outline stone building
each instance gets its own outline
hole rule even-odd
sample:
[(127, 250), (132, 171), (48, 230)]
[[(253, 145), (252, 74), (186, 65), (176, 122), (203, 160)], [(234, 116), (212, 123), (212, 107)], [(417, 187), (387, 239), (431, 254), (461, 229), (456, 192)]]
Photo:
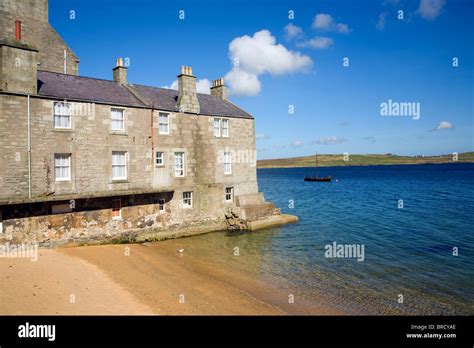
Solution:
[(297, 220), (293, 216), (284, 215), (271, 203), (265, 201), (257, 186), (254, 117), (228, 101), (223, 79), (214, 80), (210, 95), (196, 93), (196, 79), (190, 67), (183, 66), (178, 77), (179, 91), (133, 84), (127, 80), (127, 68), (119, 58), (112, 72), (113, 80), (105, 80), (78, 76), (79, 60), (48, 23), (48, 0), (1, 0), (0, 8), (0, 241), (15, 243), (37, 242), (46, 246), (81, 244), (127, 240), (134, 241), (154, 240), (234, 228), (255, 229)]

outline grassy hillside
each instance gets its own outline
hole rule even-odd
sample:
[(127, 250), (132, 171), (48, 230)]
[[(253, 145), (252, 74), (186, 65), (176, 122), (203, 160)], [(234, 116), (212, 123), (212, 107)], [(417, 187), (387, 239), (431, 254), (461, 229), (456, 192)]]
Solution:
[[(346, 166), (369, 165), (385, 165), (408, 164), (443, 163), (453, 163), (453, 156), (451, 155), (418, 157), (400, 156), (390, 154), (382, 155), (349, 155), (349, 160), (345, 162), (342, 154), (335, 154), (333, 155), (318, 155), (319, 166)], [(265, 160), (261, 160), (257, 161), (258, 168), (274, 168), (305, 167), (310, 167), (315, 166), (315, 155), (311, 156)], [(474, 162), (474, 152), (466, 152), (458, 155), (458, 162)]]

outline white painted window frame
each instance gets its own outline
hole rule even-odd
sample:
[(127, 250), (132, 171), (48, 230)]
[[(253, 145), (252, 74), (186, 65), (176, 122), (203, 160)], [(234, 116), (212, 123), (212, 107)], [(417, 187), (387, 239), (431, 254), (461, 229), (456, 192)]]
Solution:
[[(165, 112), (159, 112), (158, 115), (158, 128), (159, 134), (165, 135), (169, 135), (170, 133), (170, 114)], [(166, 130), (164, 131), (163, 132), (161, 128), (163, 126), (161, 125), (166, 126)], [(166, 118), (166, 122), (162, 122), (162, 116)]]
[[(55, 181), (58, 182), (64, 182), (71, 181), (71, 154), (65, 153), (55, 153), (54, 156), (54, 173)], [(68, 176), (66, 177), (59, 177), (58, 178), (56, 169), (59, 168), (67, 168), (68, 170)], [(59, 157), (66, 157), (67, 159), (67, 166), (61, 165), (57, 165), (56, 161), (60, 159)]]

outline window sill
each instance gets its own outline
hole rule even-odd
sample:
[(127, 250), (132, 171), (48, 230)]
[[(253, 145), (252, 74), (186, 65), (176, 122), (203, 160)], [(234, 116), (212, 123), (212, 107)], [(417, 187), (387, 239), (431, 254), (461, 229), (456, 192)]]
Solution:
[(127, 179), (112, 179), (111, 182), (112, 184), (119, 183), (129, 183), (129, 180)]
[(110, 129), (109, 134), (114, 135), (118, 135), (127, 136), (128, 134), (128, 132), (124, 131), (115, 131), (111, 130)]
[(72, 132), (75, 131), (71, 128), (67, 128), (53, 127), (53, 129), (52, 130), (56, 132)]

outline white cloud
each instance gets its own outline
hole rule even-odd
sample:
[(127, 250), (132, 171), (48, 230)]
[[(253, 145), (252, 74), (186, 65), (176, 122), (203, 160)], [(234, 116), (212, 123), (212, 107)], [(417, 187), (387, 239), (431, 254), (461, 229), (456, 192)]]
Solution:
[(256, 74), (249, 73), (237, 67), (235, 67), (224, 76), (226, 83), (230, 87), (229, 93), (230, 95), (247, 96), (254, 96), (259, 94), (261, 90), (261, 84)]
[(251, 36), (245, 35), (234, 39), (229, 45), (229, 56), (234, 66), (227, 74), (224, 78), (230, 87), (229, 94), (233, 95), (250, 96), (257, 95), (261, 89), (261, 84), (258, 77), (263, 74), (279, 75), (296, 72), (303, 72), (309, 70), (313, 63), (310, 57), (297, 52), (290, 51), (285, 46), (276, 43), (275, 37), (267, 30), (262, 30)]
[(297, 43), (297, 47), (305, 47), (317, 49), (323, 49), (327, 48), (331, 45), (333, 44), (333, 39), (327, 37), (323, 37), (317, 36), (312, 39), (306, 41), (302, 41)]
[(349, 27), (347, 24), (341, 23), (336, 23), (332, 16), (328, 14), (320, 13), (315, 16), (313, 20), (312, 27), (315, 29), (326, 31), (333, 31), (343, 33), (349, 33), (350, 31)]
[[(197, 93), (210, 94), (210, 92), (211, 82), (207, 79), (198, 79), (196, 83), (196, 89)], [(163, 88), (178, 90), (179, 86), (178, 84), (178, 80), (174, 80), (171, 84), (170, 86), (163, 86)]]
[(443, 130), (452, 129), (453, 127), (452, 123), (451, 123), (447, 121), (440, 121), (435, 129), (436, 130)]
[(303, 142), (299, 140), (296, 140), (294, 141), (289, 145), (293, 148), (301, 147), (305, 145), (304, 144)]
[(296, 26), (291, 23), (290, 23), (284, 27), (285, 35), (286, 40), (291, 40), (300, 37), (302, 34), (303, 36), (303, 31), (300, 27)]
[(421, 0), (419, 6), (418, 12), (419, 12), (422, 18), (430, 20), (434, 20), (437, 16), (438, 17), (445, 3), (445, 0)]
[(246, 35), (234, 39), (229, 45), (229, 53), (233, 63), (237, 57), (240, 68), (250, 73), (258, 74), (269, 73), (275, 75), (283, 74), (298, 71), (306, 70), (312, 65), (312, 61), (310, 57), (302, 55), (298, 52), (293, 52), (289, 50), (281, 44), (276, 44), (276, 38), (267, 30), (263, 30), (255, 33), (252, 37)]
[(313, 28), (325, 30), (330, 30), (333, 24), (333, 19), (331, 15), (321, 13), (316, 15), (313, 20)]
[(385, 12), (379, 15), (378, 20), (376, 25), (376, 29), (381, 31), (382, 30), (385, 28), (386, 18), (388, 14), (389, 13)]
[(334, 136), (330, 136), (326, 137), (322, 137), (315, 141), (314, 143), (322, 145), (332, 145), (341, 144), (347, 141), (347, 139)]
[(349, 33), (350, 31), (349, 26), (346, 24), (340, 23), (339, 22), (336, 26), (338, 32), (343, 33)]

